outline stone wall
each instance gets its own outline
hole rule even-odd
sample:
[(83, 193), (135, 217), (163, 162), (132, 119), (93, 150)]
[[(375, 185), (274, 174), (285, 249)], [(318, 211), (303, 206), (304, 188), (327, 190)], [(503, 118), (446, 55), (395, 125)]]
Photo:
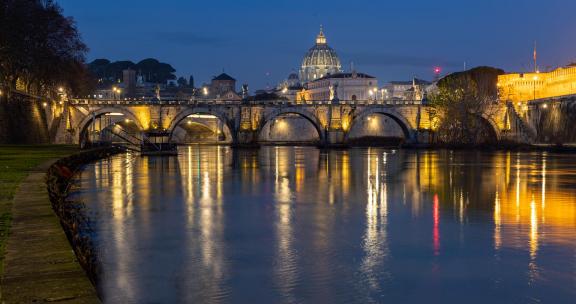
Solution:
[(93, 235), (90, 223), (84, 212), (84, 203), (68, 199), (69, 190), (75, 173), (88, 163), (114, 155), (126, 151), (118, 147), (108, 147), (82, 152), (59, 160), (49, 168), (46, 177), (46, 183), (52, 207), (59, 219), (63, 229), (80, 264), (86, 272), (90, 280), (98, 290), (98, 284), (102, 274), (100, 262), (92, 240)]
[(529, 124), (536, 130), (537, 134), (536, 142), (541, 143), (555, 144), (576, 143), (576, 133), (575, 129), (576, 121), (576, 99), (566, 99), (564, 100), (552, 100), (549, 102), (538, 104), (531, 106), (528, 115)]
[(0, 144), (45, 144), (50, 143), (50, 139), (47, 115), (43, 105), (44, 101), (22, 95), (14, 94), (9, 98), (2, 96), (0, 98)]

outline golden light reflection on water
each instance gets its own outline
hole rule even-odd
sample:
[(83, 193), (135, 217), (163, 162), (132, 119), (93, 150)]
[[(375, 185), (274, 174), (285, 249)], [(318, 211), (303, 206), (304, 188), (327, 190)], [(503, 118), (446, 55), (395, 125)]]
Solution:
[(367, 154), (366, 189), (367, 196), (366, 209), (366, 228), (363, 239), (363, 247), (365, 255), (362, 261), (361, 270), (366, 280), (369, 287), (372, 291), (379, 291), (382, 277), (389, 275), (386, 270), (386, 261), (389, 253), (387, 235), (388, 198), (387, 194), (386, 171), (387, 152), (382, 153), (382, 157), (380, 157), (379, 151), (374, 152), (370, 149)]
[(495, 195), (494, 212), (494, 245), (496, 250), (500, 249), (502, 245), (501, 232), (501, 202), (499, 196), (499, 192), (497, 191)]
[[(290, 168), (287, 162), (280, 162), (281, 153), (279, 149), (274, 149), (275, 164), (274, 189), (274, 202), (276, 206), (276, 230), (277, 244), (275, 275), (276, 283), (284, 297), (291, 299), (293, 295), (293, 289), (297, 280), (297, 255), (293, 245), (293, 224), (292, 220), (293, 214), (292, 210), (293, 196), (288, 176)], [(302, 184), (304, 181), (302, 163), (296, 162), (295, 167), (296, 174), (295, 178), (297, 191), (302, 188)]]
[[(222, 283), (227, 274), (225, 259), (225, 248), (223, 240), (224, 236), (224, 211), (222, 207), (223, 187), (223, 169), (228, 161), (225, 151), (217, 146), (214, 151), (204, 151), (198, 146), (188, 146), (182, 149), (182, 154), (178, 159), (179, 169), (181, 173), (181, 186), (185, 205), (187, 229), (200, 231), (198, 236), (190, 234), (187, 242), (189, 255), (197, 257), (201, 264), (188, 264), (187, 271), (194, 273), (201, 273), (206, 274), (199, 278), (204, 286), (204, 293), (216, 299), (226, 294)], [(192, 288), (187, 290), (188, 293), (186, 297), (188, 301), (199, 300), (195, 295), (199, 290)]]
[[(573, 241), (574, 233), (565, 232), (573, 232), (576, 227), (576, 212), (574, 184), (574, 172), (563, 172), (563, 175), (571, 176), (571, 182), (559, 184), (551, 184), (547, 177), (547, 157), (544, 153), (541, 157), (535, 156), (522, 162), (520, 155), (517, 155), (516, 164), (513, 169), (516, 173), (513, 182), (515, 186), (511, 190), (506, 184), (500, 185), (503, 190), (499, 198), (499, 220), (495, 219), (495, 223), (500, 222), (505, 230), (519, 231), (510, 228), (517, 227), (527, 227), (526, 239), (528, 239), (531, 257), (536, 258), (541, 237), (552, 237), (546, 242), (560, 242)], [(522, 242), (516, 242), (513, 238), (507, 243), (514, 248), (523, 246)], [(545, 225), (547, 234), (543, 236), (540, 227)], [(555, 238), (560, 235), (564, 235), (571, 238)], [(506, 239), (505, 233), (502, 237)]]
[[(358, 261), (345, 267), (354, 268), (368, 292), (381, 292), (384, 281), (393, 277), (394, 250), (403, 251), (402, 242), (396, 244), (390, 227), (400, 227), (417, 232), (418, 248), (423, 255), (444, 257), (453, 246), (450, 242), (474, 241), (470, 227), (479, 226), (488, 236), (488, 246), (500, 259), (508, 249), (524, 252), (526, 259), (522, 260), (527, 282), (534, 285), (544, 273), (542, 262), (546, 246), (573, 246), (576, 242), (576, 165), (574, 157), (542, 153), (502, 152), (489, 153), (438, 151), (398, 151), (383, 149), (353, 149), (342, 151), (321, 151), (311, 148), (269, 147), (256, 151), (235, 150), (223, 147), (188, 146), (183, 148), (177, 160), (167, 161), (129, 156), (112, 158), (108, 164), (102, 162), (91, 172), (96, 188), (109, 188), (109, 196), (98, 197), (101, 202), (110, 201), (110, 231), (114, 252), (119, 253), (114, 260), (116, 286), (130, 291), (135, 289), (131, 274), (136, 271), (132, 261), (136, 242), (154, 234), (155, 226), (144, 224), (137, 233), (127, 228), (135, 221), (155, 222), (153, 208), (170, 208), (162, 199), (174, 196), (173, 204), (181, 199), (183, 228), (186, 239), (183, 244), (188, 260), (183, 263), (187, 273), (202, 274), (194, 279), (202, 282), (186, 290), (192, 299), (196, 292), (210, 294), (206, 299), (225, 297), (229, 291), (226, 282), (233, 273), (230, 259), (235, 253), (228, 240), (231, 228), (238, 208), (262, 208), (250, 215), (260, 217), (244, 219), (263, 229), (269, 229), (273, 239), (265, 247), (270, 247), (272, 264), (267, 266), (271, 273), (272, 284), (287, 302), (298, 302), (298, 292), (307, 279), (305, 273), (313, 270), (309, 284), (324, 292), (320, 298), (330, 298), (327, 285), (338, 270), (331, 260), (341, 250), (360, 249)], [(363, 226), (342, 242), (344, 235), (339, 226), (358, 222)], [(456, 227), (460, 232), (446, 234), (446, 227)], [(441, 269), (441, 258), (433, 262)], [(336, 244), (346, 244), (345, 249), (338, 248)], [(306, 260), (315, 257), (314, 264)]]

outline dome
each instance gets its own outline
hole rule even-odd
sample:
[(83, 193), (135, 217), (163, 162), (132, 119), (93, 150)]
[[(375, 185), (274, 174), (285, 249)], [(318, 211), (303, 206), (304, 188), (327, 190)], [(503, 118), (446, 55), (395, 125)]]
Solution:
[(341, 71), (341, 63), (335, 51), (327, 45), (326, 39), (321, 26), (320, 32), (316, 39), (316, 43), (307, 53), (302, 62), (300, 73), (300, 82), (305, 83), (325, 76), (328, 74), (334, 74)]
[(308, 52), (304, 58), (302, 63), (302, 67), (325, 66), (337, 67), (340, 68), (340, 61), (336, 53), (332, 48), (325, 44), (321, 45), (317, 45), (311, 48)]

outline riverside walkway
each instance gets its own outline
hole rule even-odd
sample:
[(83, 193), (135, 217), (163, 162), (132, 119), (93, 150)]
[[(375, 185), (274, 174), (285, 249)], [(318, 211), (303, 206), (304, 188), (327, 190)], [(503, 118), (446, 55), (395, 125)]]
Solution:
[(14, 199), (12, 212), (13, 216), (11, 232), (7, 244), (1, 288), (1, 303), (47, 303), (51, 302), (66, 303), (100, 303), (94, 288), (76, 259), (75, 255), (56, 216), (52, 210), (45, 181), (46, 172), (55, 159), (41, 165), (32, 171), (20, 185)]

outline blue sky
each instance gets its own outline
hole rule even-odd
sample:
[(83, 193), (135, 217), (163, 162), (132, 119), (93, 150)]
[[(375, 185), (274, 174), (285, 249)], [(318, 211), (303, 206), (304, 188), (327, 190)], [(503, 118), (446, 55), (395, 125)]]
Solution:
[(474, 0), (348, 1), (275, 0), (265, 1), (238, 0), (203, 1), (165, 0), (161, 1), (141, 0), (105, 0), (93, 1), (59, 0), (65, 15), (74, 17), (85, 41), (90, 49), (88, 60), (103, 58), (138, 61), (152, 56), (173, 65), (180, 76), (194, 75), (198, 86), (224, 70), (243, 83), (248, 83), (251, 90), (275, 85), (291, 72), (297, 70), (306, 51), (312, 46), (320, 24), (324, 26), (329, 45), (337, 51), (346, 70), (353, 61), (357, 70), (377, 76), (381, 83), (391, 80), (407, 80), (414, 76), (431, 80), (434, 65), (442, 66), (444, 73), (461, 70), (465, 61), (468, 67), (487, 65), (503, 68), (508, 71), (526, 71), (531, 67), (533, 41), (538, 41), (539, 66), (542, 70), (576, 61), (576, 19), (572, 16), (576, 8), (576, 0)]

